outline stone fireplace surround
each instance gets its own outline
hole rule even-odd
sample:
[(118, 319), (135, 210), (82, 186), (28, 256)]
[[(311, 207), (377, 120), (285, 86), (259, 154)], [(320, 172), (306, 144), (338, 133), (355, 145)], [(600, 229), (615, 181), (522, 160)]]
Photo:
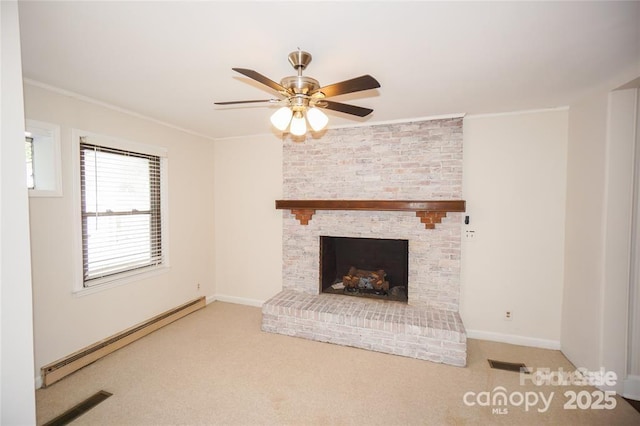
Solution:
[[(284, 210), (283, 215), (283, 290), (263, 305), (262, 330), (461, 366), (466, 365), (466, 335), (459, 313), (460, 250), (462, 213), (449, 213), (432, 229), (426, 229), (413, 212), (400, 211), (316, 210), (304, 226), (291, 211)], [(405, 123), (330, 130), (320, 139), (311, 139), (301, 143), (285, 140), (283, 147), (283, 194), (285, 200), (460, 200), (462, 181), (462, 117)], [(319, 236), (403, 239), (409, 240), (409, 303), (363, 299), (331, 294), (319, 294)]]

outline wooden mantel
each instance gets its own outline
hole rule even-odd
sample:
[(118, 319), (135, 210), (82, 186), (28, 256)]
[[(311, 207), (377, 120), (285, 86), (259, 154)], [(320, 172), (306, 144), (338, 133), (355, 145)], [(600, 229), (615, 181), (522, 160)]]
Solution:
[(276, 200), (276, 209), (286, 209), (290, 211), (302, 225), (307, 225), (309, 221), (317, 210), (338, 210), (383, 211), (414, 211), (421, 221), (427, 229), (434, 229), (436, 224), (441, 222), (442, 218), (446, 217), (447, 212), (464, 212), (466, 208), (466, 204), (464, 200), (429, 200), (425, 201), (405, 200)]

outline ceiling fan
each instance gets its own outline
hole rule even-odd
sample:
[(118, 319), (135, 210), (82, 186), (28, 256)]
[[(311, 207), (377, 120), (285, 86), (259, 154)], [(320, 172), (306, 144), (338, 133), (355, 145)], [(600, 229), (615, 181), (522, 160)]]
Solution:
[(311, 61), (312, 57), (308, 52), (298, 50), (287, 55), (289, 62), (297, 72), (297, 76), (284, 77), (279, 84), (259, 73), (253, 70), (242, 68), (232, 68), (233, 70), (269, 87), (279, 93), (284, 99), (247, 100), (243, 101), (215, 102), (216, 105), (226, 105), (264, 102), (284, 105), (271, 116), (271, 122), (279, 131), (285, 131), (289, 126), (289, 130), (293, 135), (302, 136), (307, 132), (305, 117), (314, 131), (318, 131), (324, 128), (328, 122), (328, 118), (319, 108), (332, 110), (361, 117), (369, 115), (373, 110), (368, 108), (327, 100), (330, 97), (372, 89), (381, 87), (379, 82), (369, 74), (321, 87), (316, 79), (301, 75), (303, 71)]

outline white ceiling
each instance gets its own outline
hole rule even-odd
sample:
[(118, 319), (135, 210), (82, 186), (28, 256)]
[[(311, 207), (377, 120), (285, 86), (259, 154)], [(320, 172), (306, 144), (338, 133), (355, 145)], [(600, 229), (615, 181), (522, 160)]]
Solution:
[(41, 2), (23, 1), (19, 3), (24, 77), (39, 83), (70, 91), (213, 138), (270, 133), (269, 116), (275, 108), (264, 104), (230, 107), (213, 106), (214, 101), (274, 98), (274, 92), (231, 70), (232, 66), (252, 69), (276, 81), (295, 72), (287, 60), (288, 53), (300, 47), (314, 56), (304, 74), (316, 78), (322, 86), (370, 73), (381, 83), (381, 88), (330, 99), (374, 109), (374, 113), (363, 119), (329, 111), (330, 127), (461, 113), (492, 113), (564, 106), (611, 82), (616, 75), (640, 76), (640, 2), (495, 2), (263, 2), (92, 2)]

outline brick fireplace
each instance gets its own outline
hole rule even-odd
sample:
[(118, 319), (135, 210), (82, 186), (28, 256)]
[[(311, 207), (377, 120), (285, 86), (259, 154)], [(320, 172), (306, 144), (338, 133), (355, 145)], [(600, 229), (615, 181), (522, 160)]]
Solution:
[[(331, 130), (318, 139), (310, 138), (302, 143), (285, 140), (283, 147), (283, 193), (285, 201), (281, 202), (283, 210), (283, 291), (264, 303), (262, 330), (462, 366), (466, 365), (466, 334), (459, 314), (460, 254), (462, 209), (451, 209), (449, 201), (462, 199), (462, 117)], [(408, 242), (407, 302), (348, 297), (343, 295), (321, 293), (320, 237), (342, 238), (403, 240)], [(347, 207), (360, 206), (355, 202), (329, 205), (319, 209), (290, 207), (285, 200), (375, 200), (364, 209)], [(415, 206), (407, 202), (410, 208), (384, 209), (387, 204), (398, 200), (431, 200), (446, 206), (434, 216), (432, 204)]]

